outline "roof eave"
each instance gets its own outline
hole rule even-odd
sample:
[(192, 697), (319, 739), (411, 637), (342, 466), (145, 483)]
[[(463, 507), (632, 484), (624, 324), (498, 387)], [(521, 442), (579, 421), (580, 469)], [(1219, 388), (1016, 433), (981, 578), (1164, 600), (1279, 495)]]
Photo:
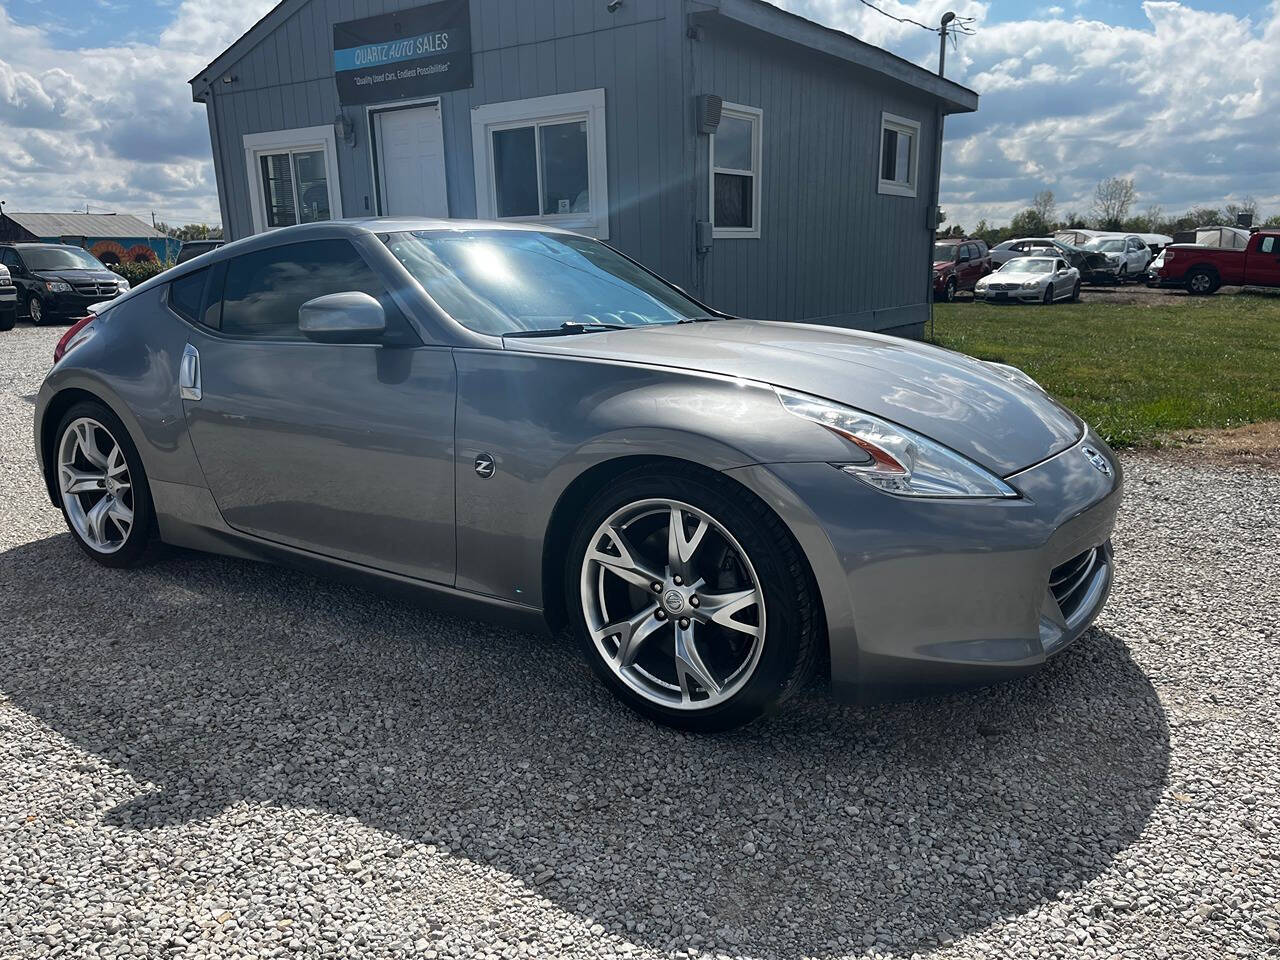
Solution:
[(939, 76), (907, 60), (843, 32), (824, 26), (760, 0), (708, 0), (716, 6), (689, 15), (691, 22), (711, 24), (718, 20), (727, 20), (825, 54), (893, 79), (939, 99), (947, 114), (972, 112), (978, 109), (979, 96), (975, 91)]

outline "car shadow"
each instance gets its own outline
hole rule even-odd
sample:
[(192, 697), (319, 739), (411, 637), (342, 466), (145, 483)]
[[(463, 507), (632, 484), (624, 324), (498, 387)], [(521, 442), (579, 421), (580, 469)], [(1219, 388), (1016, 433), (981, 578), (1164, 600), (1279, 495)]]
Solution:
[(848, 708), (812, 691), (776, 718), (722, 737), (689, 736), (652, 725), (618, 706), (595, 681), (571, 644), (438, 615), (415, 604), (261, 564), (178, 552), (141, 571), (117, 572), (96, 567), (62, 534), (1, 553), (0, 694), (80, 748), (154, 786), (101, 816), (106, 825), (140, 831), (207, 818), (240, 803), (324, 810), (394, 834), (402, 844), (430, 844), (527, 882), (555, 905), (641, 944), (663, 949), (694, 942), (724, 952), (783, 957), (825, 956), (874, 943), (909, 954), (1030, 909), (1098, 876), (1142, 831), (1166, 781), (1170, 735), (1156, 691), (1117, 638), (1096, 628), (1035, 676), (1000, 686), (903, 704)]

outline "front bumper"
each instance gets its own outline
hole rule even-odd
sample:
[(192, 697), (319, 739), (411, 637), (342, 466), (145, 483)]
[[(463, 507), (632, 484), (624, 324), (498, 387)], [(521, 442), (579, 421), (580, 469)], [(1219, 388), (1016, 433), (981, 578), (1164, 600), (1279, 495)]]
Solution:
[(41, 297), (46, 315), (61, 317), (84, 317), (88, 312), (88, 308), (95, 304), (109, 301), (120, 295), (106, 296), (92, 294), (64, 293), (43, 293)]
[[(1099, 439), (1090, 433), (1077, 444), (1005, 480), (1022, 494), (1018, 499), (947, 501), (893, 497), (870, 488), (824, 464), (775, 464), (731, 471), (776, 506), (783, 488), (801, 504), (785, 517), (814, 567), (827, 616), (833, 692), (842, 699), (882, 699), (933, 688), (990, 682), (1031, 672), (1083, 634), (1105, 604), (1112, 578), (1110, 539), (1124, 486), (1118, 461)], [(1103, 454), (1111, 475), (1102, 474), (1083, 450), (1086, 445)]]
[(1044, 299), (1044, 288), (1025, 290), (1020, 288), (1012, 291), (993, 291), (986, 288), (975, 290), (975, 300), (994, 303), (1003, 302), (1014, 302), (1037, 303)]

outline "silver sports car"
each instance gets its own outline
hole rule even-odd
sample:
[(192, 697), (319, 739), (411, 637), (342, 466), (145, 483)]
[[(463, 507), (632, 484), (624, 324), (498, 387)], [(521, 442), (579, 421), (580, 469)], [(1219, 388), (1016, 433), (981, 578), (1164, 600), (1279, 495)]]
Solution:
[(1101, 610), (1113, 578), (1110, 537), (1122, 490), (1119, 466), (1103, 442), (1021, 371), (906, 340), (829, 327), (735, 319), (710, 309), (601, 242), (549, 228), (449, 221), (366, 219), (287, 228), (229, 244), (150, 279), (67, 332), (37, 399), (34, 438), (49, 494), (84, 552), (108, 567), (136, 565), (158, 543), (305, 565), (415, 588), (457, 608), (575, 633), (599, 678), (625, 703), (659, 721), (699, 730), (731, 728), (775, 709), (820, 668), (840, 698), (1000, 678), (1028, 672), (1077, 638)]

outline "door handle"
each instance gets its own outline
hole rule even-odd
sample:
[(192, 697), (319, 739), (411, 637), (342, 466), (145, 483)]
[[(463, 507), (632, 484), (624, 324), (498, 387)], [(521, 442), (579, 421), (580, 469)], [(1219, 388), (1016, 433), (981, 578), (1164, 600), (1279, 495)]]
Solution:
[(179, 384), (181, 398), (185, 400), (199, 401), (202, 397), (199, 351), (189, 342), (184, 349), (179, 372)]

